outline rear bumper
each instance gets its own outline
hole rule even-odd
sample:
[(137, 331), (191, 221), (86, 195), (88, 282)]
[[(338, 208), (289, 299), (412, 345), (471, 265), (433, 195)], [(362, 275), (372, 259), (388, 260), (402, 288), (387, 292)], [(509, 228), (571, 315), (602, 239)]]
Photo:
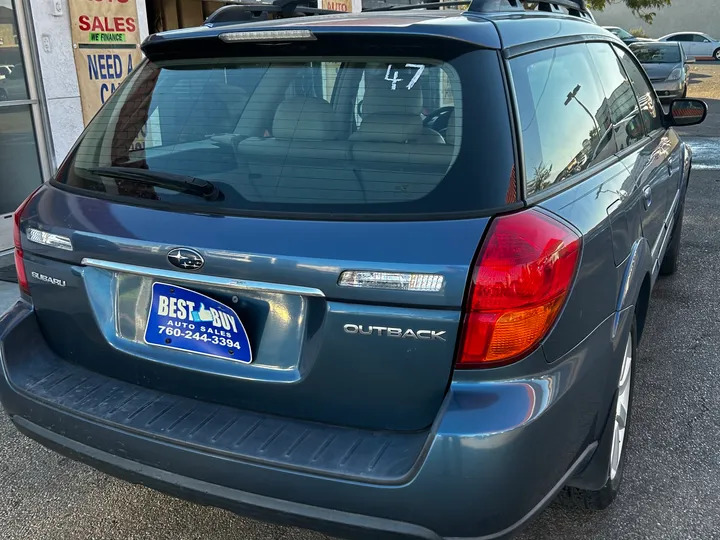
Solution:
[[(90, 373), (55, 356), (45, 344), (30, 306), (21, 302), (0, 319), (0, 336), (3, 340), (0, 400), (16, 426), (24, 433), (55, 450), (118, 477), (204, 504), (222, 507), (253, 518), (314, 529), (343, 537), (372, 538), (506, 538), (519, 529), (547, 505), (571, 476), (582, 469), (592, 455), (610, 405), (605, 382), (615, 377), (607, 363), (617, 352), (611, 342), (611, 318), (600, 326), (577, 349), (533, 378), (498, 381), (455, 381), (433, 428), (426, 433), (412, 465), (405, 474), (392, 476), (390, 466), (385, 479), (357, 470), (344, 476), (327, 469), (313, 471), (268, 455), (269, 442), (252, 455), (234, 455), (208, 444), (198, 445), (196, 438), (210, 421), (203, 420), (170, 436), (170, 429), (157, 429), (156, 414), (146, 417), (151, 406), (131, 406), (131, 399), (108, 415), (107, 407), (82, 405), (113, 391), (146, 390), (108, 377), (108, 388), (93, 389), (94, 395), (80, 393)], [(30, 372), (39, 360), (68, 374), (49, 384), (52, 376)], [(352, 459), (341, 455), (338, 463), (344, 466)], [(399, 443), (393, 438), (386, 449)], [(363, 441), (378, 434), (366, 433)], [(539, 350), (538, 361), (546, 362)]]

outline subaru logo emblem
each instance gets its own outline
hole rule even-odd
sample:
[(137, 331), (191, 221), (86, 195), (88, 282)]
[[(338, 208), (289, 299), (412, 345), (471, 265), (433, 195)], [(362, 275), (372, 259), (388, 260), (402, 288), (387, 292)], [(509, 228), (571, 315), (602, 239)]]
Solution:
[(167, 256), (169, 262), (176, 267), (186, 270), (199, 270), (204, 264), (204, 259), (197, 251), (187, 248), (177, 248), (170, 251)]

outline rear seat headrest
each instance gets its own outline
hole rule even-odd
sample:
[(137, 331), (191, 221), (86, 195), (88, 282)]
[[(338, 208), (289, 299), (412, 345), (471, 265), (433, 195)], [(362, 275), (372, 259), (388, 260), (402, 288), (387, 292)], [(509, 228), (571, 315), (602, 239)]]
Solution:
[(364, 117), (377, 114), (421, 115), (423, 103), (421, 88), (419, 84), (414, 85), (411, 89), (407, 89), (407, 81), (401, 81), (397, 83), (395, 90), (392, 89), (392, 83), (382, 78), (373, 77), (366, 80), (365, 92), (363, 97), (362, 112)]
[(343, 127), (338, 120), (332, 105), (321, 98), (307, 97), (293, 97), (282, 102), (276, 111), (273, 123), (273, 137), (281, 139), (326, 140), (335, 140), (339, 138)]

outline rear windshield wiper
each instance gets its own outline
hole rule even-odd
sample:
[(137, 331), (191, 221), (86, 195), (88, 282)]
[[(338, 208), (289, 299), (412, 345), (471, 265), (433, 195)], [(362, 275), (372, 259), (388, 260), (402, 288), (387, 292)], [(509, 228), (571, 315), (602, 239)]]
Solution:
[(129, 167), (111, 166), (109, 167), (97, 167), (87, 169), (91, 173), (112, 178), (132, 180), (180, 192), (186, 194), (201, 197), (209, 201), (214, 201), (221, 198), (222, 193), (212, 182), (189, 176), (165, 172)]

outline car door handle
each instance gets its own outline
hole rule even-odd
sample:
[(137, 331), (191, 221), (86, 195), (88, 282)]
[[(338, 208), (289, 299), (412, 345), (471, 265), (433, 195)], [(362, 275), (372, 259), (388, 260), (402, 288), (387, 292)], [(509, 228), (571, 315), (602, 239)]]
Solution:
[(650, 186), (646, 186), (643, 190), (643, 194), (644, 206), (647, 211), (651, 205), (652, 201), (652, 190)]

